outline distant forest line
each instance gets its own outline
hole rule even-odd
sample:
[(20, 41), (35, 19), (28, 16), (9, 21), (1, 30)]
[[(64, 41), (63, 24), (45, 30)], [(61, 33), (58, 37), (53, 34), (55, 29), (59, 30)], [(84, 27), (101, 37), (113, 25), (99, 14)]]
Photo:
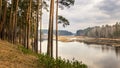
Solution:
[[(74, 35), (72, 32), (65, 30), (58, 30), (58, 35), (61, 36), (69, 36)], [(48, 34), (48, 30), (46, 29), (42, 29), (42, 34), (45, 35), (46, 34), (47, 35)], [(54, 29), (53, 32), (54, 36), (56, 33), (56, 31)], [(40, 33), (40, 30), (37, 32)]]
[(86, 36), (98, 38), (120, 38), (120, 22), (116, 22), (116, 24), (112, 25), (107, 25), (109, 24), (100, 26), (90, 27), (83, 30), (79, 30), (76, 32), (76, 36)]

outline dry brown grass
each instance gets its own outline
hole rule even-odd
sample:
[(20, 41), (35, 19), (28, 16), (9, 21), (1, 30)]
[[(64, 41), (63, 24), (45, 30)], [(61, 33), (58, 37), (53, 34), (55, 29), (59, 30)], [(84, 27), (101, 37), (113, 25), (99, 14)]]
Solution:
[(58, 40), (64, 42), (70, 42), (73, 41), (69, 39), (73, 37), (68, 36), (58, 36)]
[(36, 56), (28, 54), (23, 54), (18, 48), (18, 47), (5, 41), (0, 40), (0, 68), (38, 68), (39, 64), (38, 62), (38, 58)]

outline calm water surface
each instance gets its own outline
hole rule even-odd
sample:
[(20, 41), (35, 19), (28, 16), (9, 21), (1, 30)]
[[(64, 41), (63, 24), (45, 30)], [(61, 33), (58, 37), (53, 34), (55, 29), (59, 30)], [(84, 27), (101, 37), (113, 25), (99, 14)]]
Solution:
[[(58, 45), (59, 49), (59, 57), (60, 55), (62, 59), (63, 58), (71, 60), (74, 58), (79, 61), (81, 61), (86, 64), (88, 64), (86, 65), (90, 68), (120, 68), (120, 48), (110, 47), (112, 46), (98, 45), (88, 45), (83, 43), (77, 42), (59, 42), (59, 47)], [(47, 41), (43, 41), (42, 44), (42, 52), (45, 53), (46, 53), (47, 49)], [(55, 45), (54, 47), (54, 53), (55, 51)], [(55, 57), (55, 52), (54, 55)]]

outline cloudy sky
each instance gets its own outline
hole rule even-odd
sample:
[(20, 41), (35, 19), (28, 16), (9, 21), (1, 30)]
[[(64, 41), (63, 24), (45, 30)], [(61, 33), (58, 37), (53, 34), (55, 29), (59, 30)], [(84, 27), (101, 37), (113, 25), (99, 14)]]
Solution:
[[(75, 5), (68, 9), (69, 8), (64, 8), (64, 10), (59, 9), (59, 15), (63, 15), (65, 17), (70, 21), (70, 25), (65, 28), (62, 27), (62, 25), (59, 25), (59, 30), (67, 30), (75, 33), (77, 31), (75, 30), (82, 29), (89, 27), (95, 26), (109, 24), (111, 25), (116, 23), (116, 22), (120, 20), (120, 0), (76, 0), (75, 3)], [(49, 13), (44, 13), (43, 16), (43, 28), (46, 29), (48, 28), (48, 24), (49, 20), (48, 22)]]

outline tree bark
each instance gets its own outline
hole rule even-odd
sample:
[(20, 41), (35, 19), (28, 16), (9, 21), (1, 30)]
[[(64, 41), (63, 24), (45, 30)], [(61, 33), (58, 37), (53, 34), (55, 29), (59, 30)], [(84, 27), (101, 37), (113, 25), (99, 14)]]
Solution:
[(38, 33), (39, 21), (39, 5), (40, 1), (38, 0), (37, 1), (37, 21), (36, 34), (36, 46), (35, 44), (36, 48), (36, 53), (38, 53)]
[(9, 25), (10, 23), (9, 28), (9, 41), (12, 42), (12, 24), (13, 12), (13, 8), (11, 5), (10, 14)]
[[(1, 24), (1, 18), (2, 18), (2, 0), (0, 0), (0, 24)], [(1, 26), (1, 25), (0, 26)]]
[(53, 22), (54, 18), (54, 0), (51, 0), (50, 7), (50, 12), (49, 16), (50, 14), (49, 19), (49, 23), (48, 36), (48, 41), (47, 54), (48, 56), (53, 57), (53, 24), (54, 20)]
[(42, 0), (41, 1), (41, 6), (40, 10), (41, 8), (40, 13), (40, 54), (42, 50), (41, 45), (42, 47)]
[[(6, 19), (7, 6), (7, 1), (5, 1), (4, 11), (3, 12), (3, 16), (1, 17), (3, 17), (0, 23), (0, 34), (2, 35), (2, 30), (3, 30)], [(3, 36), (1, 36), (1, 37), (2, 37)]]
[(15, 18), (14, 23), (15, 21), (14, 26), (14, 36), (13, 34), (14, 39), (13, 42), (14, 44), (17, 43), (17, 35), (16, 37), (17, 33), (16, 30), (17, 32), (16, 28), (17, 30), (17, 18), (18, 20), (17, 16), (18, 4), (19, 0), (16, 0), (16, 4), (15, 11)]
[(5, 22), (6, 21), (6, 17), (7, 7), (7, 1), (5, 1), (4, 12), (2, 17), (3, 17), (0, 23), (0, 34), (2, 30)]
[(58, 0), (56, 2), (56, 58), (58, 58)]
[(27, 34), (27, 49), (29, 49), (30, 45), (30, 29), (31, 17), (31, 12), (32, 4), (32, 0), (29, 1), (29, 5), (28, 10), (29, 8), (28, 13), (28, 21)]

